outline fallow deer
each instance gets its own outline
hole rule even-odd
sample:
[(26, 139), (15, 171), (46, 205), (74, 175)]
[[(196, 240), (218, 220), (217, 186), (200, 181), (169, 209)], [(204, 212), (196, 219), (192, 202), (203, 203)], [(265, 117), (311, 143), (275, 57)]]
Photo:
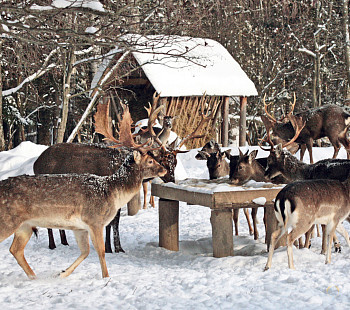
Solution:
[[(101, 176), (106, 176), (111, 175), (118, 170), (126, 158), (133, 150), (125, 147), (115, 148), (111, 148), (106, 145), (100, 144), (66, 143), (61, 143), (53, 145), (44, 151), (38, 158), (34, 164), (34, 174), (59, 174), (76, 173), (78, 174), (89, 173)], [(120, 208), (115, 218), (110, 224), (106, 226), (106, 232), (105, 249), (106, 253), (112, 253), (111, 242), (110, 243), (111, 225), (113, 229), (114, 245), (115, 253), (124, 252), (120, 242), (119, 231)], [(52, 229), (48, 228), (49, 242), (49, 248), (54, 250), (55, 246)], [(64, 231), (60, 229), (61, 243), (68, 245)]]
[[(347, 152), (347, 158), (350, 159), (350, 142), (346, 135), (350, 125), (350, 114), (343, 108), (336, 105), (328, 104), (302, 112), (296, 113), (295, 118), (300, 122), (305, 122), (305, 126), (298, 137), (295, 142), (302, 146), (300, 159), (302, 160), (306, 147), (310, 156), (310, 163), (313, 163), (312, 147), (314, 140), (324, 137), (328, 137), (334, 148), (333, 158), (337, 157), (341, 144), (344, 146)], [(278, 136), (284, 140), (288, 141), (295, 135), (294, 127), (290, 120), (285, 117), (283, 119), (277, 120), (267, 111), (267, 105), (264, 98), (263, 100), (267, 117), (263, 116), (261, 117), (267, 130), (272, 129), (274, 134)], [(289, 115), (293, 113), (296, 99), (294, 94), (294, 102), (292, 105), (292, 109)]]
[[(331, 263), (331, 245), (332, 237), (339, 224), (346, 218), (350, 212), (350, 200), (349, 196), (350, 186), (350, 179), (347, 179), (344, 183), (337, 180), (311, 180), (299, 181), (289, 184), (280, 191), (277, 196), (274, 205), (275, 214), (278, 221), (278, 229), (272, 234), (267, 263), (264, 270), (268, 270), (271, 266), (275, 245), (282, 236), (287, 232), (287, 246), (288, 262), (289, 268), (294, 269), (292, 249), (293, 242), (308, 231), (313, 224), (321, 224), (325, 225), (326, 244), (326, 264)], [(343, 230), (338, 230), (343, 236), (350, 247), (349, 237), (347, 232), (344, 228)]]
[[(231, 150), (229, 150), (222, 152), (219, 145), (216, 141), (212, 139), (204, 145), (200, 151), (199, 150), (195, 157), (198, 160), (206, 160), (206, 162), (209, 174), (209, 179), (215, 179), (229, 175), (231, 167), (234, 163), (237, 163), (239, 156), (233, 155), (230, 154)], [(257, 229), (255, 232), (250, 222), (248, 209), (244, 208), (243, 211), (245, 215), (247, 222), (250, 235), (257, 235)], [(235, 229), (235, 235), (238, 235), (239, 232), (238, 227), (239, 213), (239, 209), (233, 209), (233, 218)], [(226, 158), (230, 159), (230, 164), (227, 163)], [(254, 216), (254, 212), (252, 209), (252, 217)]]
[[(33, 230), (38, 227), (69, 229), (73, 230), (81, 253), (71, 266), (61, 273), (61, 277), (68, 277), (89, 254), (89, 245), (88, 236), (90, 236), (99, 257), (103, 277), (109, 277), (105, 259), (105, 250), (103, 244), (103, 229), (115, 216), (118, 210), (134, 196), (140, 189), (143, 180), (165, 175), (167, 170), (146, 153), (149, 149), (136, 144), (130, 137), (130, 133), (126, 132), (122, 125), (120, 131), (120, 143), (128, 142), (128, 146), (135, 149), (126, 158), (118, 170), (111, 176), (100, 176), (89, 174), (79, 174), (21, 176), (8, 179), (0, 183), (0, 241), (4, 240), (14, 233), (14, 239), (10, 251), (29, 278), (35, 278), (35, 274), (28, 264), (24, 256), (24, 249), (32, 234)], [(130, 115), (126, 109), (123, 116), (124, 125), (131, 124)]]
[[(268, 163), (264, 174), (269, 178), (274, 178), (281, 175), (286, 179), (288, 183), (299, 180), (331, 179), (334, 179), (340, 181), (345, 181), (350, 175), (350, 160), (344, 159), (325, 159), (312, 164), (307, 164), (299, 160), (288, 151), (283, 149), (283, 145), (279, 144), (275, 148), (268, 134), (268, 142), (271, 146), (270, 153), (268, 157)], [(336, 251), (340, 251), (341, 250), (339, 242), (335, 234), (334, 240)], [(322, 253), (324, 253), (326, 249), (326, 245), (323, 241), (322, 249)], [(309, 236), (307, 234), (306, 243), (308, 245)]]

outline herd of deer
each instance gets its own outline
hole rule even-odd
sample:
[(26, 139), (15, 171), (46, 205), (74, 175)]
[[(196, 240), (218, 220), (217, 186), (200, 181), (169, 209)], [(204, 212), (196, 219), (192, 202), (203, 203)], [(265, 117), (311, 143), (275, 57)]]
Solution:
[[(154, 103), (149, 109), (149, 119), (147, 128), (141, 128), (138, 134), (132, 134), (132, 121), (129, 111), (125, 108), (116, 139), (108, 125), (108, 105), (99, 105), (95, 118), (95, 131), (103, 135), (111, 145), (61, 143), (50, 147), (40, 155), (34, 165), (35, 176), (18, 176), (0, 182), (0, 242), (14, 234), (10, 251), (29, 278), (35, 278), (35, 274), (24, 257), (24, 249), (36, 227), (45, 227), (49, 229), (49, 248), (55, 248), (52, 228), (73, 230), (81, 255), (59, 276), (66, 277), (89, 255), (89, 234), (99, 258), (103, 277), (109, 277), (105, 259), (105, 251), (111, 252), (110, 231), (112, 225), (114, 234), (114, 248), (116, 252), (123, 251), (119, 238), (119, 220), (121, 207), (140, 191), (141, 186), (156, 177), (161, 177), (166, 182), (175, 181), (176, 157), (182, 145), (188, 140), (200, 137), (198, 133), (208, 120), (212, 118), (212, 114), (203, 115), (198, 127), (177, 145), (168, 145), (168, 140), (173, 118), (167, 115), (162, 128), (157, 133), (153, 126), (161, 110), (157, 105), (158, 97), (154, 96)], [(342, 223), (350, 214), (350, 143), (346, 136), (350, 121), (350, 114), (340, 107), (329, 105), (293, 115), (294, 101), (292, 112), (279, 120), (274, 119), (268, 112), (265, 104), (266, 117), (262, 117), (268, 135), (262, 140), (270, 145), (268, 158), (256, 158), (257, 151), (232, 156), (229, 151), (222, 151), (215, 141), (209, 141), (195, 157), (200, 160), (206, 160), (211, 180), (228, 174), (231, 184), (240, 185), (250, 180), (278, 183), (288, 183), (276, 197), (274, 208), (279, 227), (273, 234), (265, 270), (270, 269), (275, 243), (287, 233), (287, 250), (289, 267), (293, 269), (292, 244), (305, 233), (307, 246), (313, 224), (321, 224), (324, 228), (322, 249), (326, 254), (326, 264), (331, 260), (331, 244), (336, 229), (342, 234), (350, 246), (349, 236)], [(313, 163), (312, 152), (313, 140), (327, 136), (334, 147), (334, 158)], [(283, 148), (294, 142), (301, 147), (301, 159), (307, 148), (309, 152), (311, 164), (303, 163)], [(250, 232), (257, 239), (256, 208), (252, 208), (253, 228), (250, 224), (249, 213), (245, 210)], [(341, 143), (348, 152), (348, 160), (336, 159)], [(270, 135), (272, 130), (273, 134), (288, 142), (275, 146)], [(233, 212), (236, 234), (238, 234), (238, 210)], [(68, 245), (65, 233), (61, 230), (61, 242)], [(106, 244), (103, 240), (103, 230), (106, 225)]]

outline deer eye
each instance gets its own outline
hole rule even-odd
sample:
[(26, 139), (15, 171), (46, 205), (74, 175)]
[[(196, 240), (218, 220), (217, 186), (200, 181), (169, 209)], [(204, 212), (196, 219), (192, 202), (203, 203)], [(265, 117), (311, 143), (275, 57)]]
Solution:
[(238, 170), (242, 170), (244, 168), (242, 166), (238, 166)]
[(154, 160), (153, 162), (153, 159), (150, 159), (148, 162), (148, 164), (153, 164)]

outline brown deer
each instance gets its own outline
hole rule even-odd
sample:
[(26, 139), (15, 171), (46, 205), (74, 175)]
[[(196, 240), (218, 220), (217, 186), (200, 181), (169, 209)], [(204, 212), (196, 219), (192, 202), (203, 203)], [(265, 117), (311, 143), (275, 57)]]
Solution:
[[(268, 142), (271, 146), (270, 155), (268, 156), (267, 165), (265, 172), (265, 176), (271, 179), (281, 175), (286, 179), (288, 183), (299, 180), (331, 179), (333, 179), (343, 182), (350, 176), (350, 160), (342, 159), (325, 159), (312, 164), (307, 164), (299, 160), (288, 151), (283, 149), (283, 145), (279, 143), (275, 149), (268, 133)], [(341, 250), (339, 242), (335, 234), (334, 238), (336, 251), (340, 251)], [(326, 245), (323, 241), (322, 252), (324, 254)], [(309, 239), (309, 235), (307, 235), (306, 242), (307, 246)]]
[[(293, 242), (308, 231), (313, 224), (321, 224), (325, 225), (326, 244), (326, 264), (331, 263), (331, 244), (334, 233), (338, 226), (347, 217), (350, 212), (350, 200), (349, 196), (350, 186), (350, 178), (343, 182), (336, 180), (326, 180), (309, 180), (299, 181), (289, 184), (280, 191), (277, 196), (274, 205), (275, 214), (278, 221), (278, 229), (272, 234), (267, 263), (264, 270), (268, 270), (271, 266), (275, 245), (282, 236), (287, 232), (287, 246), (288, 262), (289, 268), (294, 269), (292, 249)], [(338, 230), (343, 236), (350, 247), (349, 237), (347, 232), (344, 228), (343, 230)]]
[(61, 273), (61, 277), (68, 277), (82, 261), (88, 256), (89, 250), (89, 234), (99, 257), (103, 277), (109, 277), (105, 259), (105, 250), (103, 244), (103, 229), (115, 216), (118, 210), (134, 196), (140, 189), (143, 180), (165, 175), (167, 171), (146, 153), (151, 149), (137, 144), (130, 138), (130, 133), (125, 131), (127, 124), (131, 124), (131, 118), (127, 109), (123, 118), (124, 123), (120, 128), (120, 143), (125, 143), (134, 148), (133, 152), (127, 156), (118, 170), (112, 176), (100, 176), (89, 174), (79, 174), (21, 176), (8, 179), (0, 183), (0, 241), (4, 240), (14, 233), (14, 239), (10, 251), (29, 278), (35, 278), (35, 274), (28, 264), (24, 256), (24, 249), (32, 234), (33, 230), (38, 227), (73, 229), (81, 254), (73, 264)]
[[(330, 104), (315, 108), (302, 112), (296, 113), (295, 117), (298, 122), (305, 122), (305, 126), (298, 137), (295, 142), (301, 145), (301, 151), (300, 158), (303, 159), (304, 153), (307, 147), (310, 157), (310, 163), (314, 163), (312, 152), (313, 141), (323, 137), (328, 137), (334, 148), (333, 158), (337, 157), (341, 144), (346, 148), (348, 160), (350, 157), (350, 142), (346, 136), (350, 123), (350, 114), (343, 108), (339, 106)], [(290, 120), (287, 117), (277, 120), (267, 112), (267, 105), (265, 101), (266, 94), (263, 101), (267, 117), (263, 116), (261, 117), (267, 130), (272, 129), (274, 134), (286, 141), (288, 141), (295, 135), (294, 127)], [(294, 102), (291, 111), (289, 115), (293, 114), (296, 99), (294, 94)]]
[[(206, 160), (208, 170), (210, 179), (215, 179), (226, 176), (230, 173), (230, 167), (233, 163), (237, 163), (239, 156), (233, 155), (230, 154), (231, 150), (229, 150), (222, 152), (219, 145), (216, 141), (212, 139), (204, 145), (200, 151), (199, 150), (195, 157), (198, 160)], [(257, 236), (257, 228), (255, 231), (252, 226), (249, 218), (249, 214), (248, 210), (244, 207), (243, 211), (245, 215), (247, 222), (250, 236), (251, 235)], [(239, 213), (239, 209), (233, 209), (233, 218), (235, 229), (235, 235), (238, 235), (239, 231), (238, 227)], [(230, 161), (229, 165), (226, 160), (227, 157)], [(254, 216), (254, 212), (252, 209), (252, 217)]]
[[(125, 147), (111, 148), (106, 145), (100, 144), (63, 143), (59, 143), (52, 146), (45, 150), (38, 158), (34, 164), (34, 174), (59, 174), (76, 173), (78, 174), (89, 173), (101, 176), (109, 176), (116, 172), (120, 167), (126, 158), (133, 150)], [(120, 208), (115, 218), (110, 224), (106, 226), (106, 236), (105, 249), (106, 253), (112, 253), (111, 243), (110, 241), (111, 227), (113, 228), (114, 242), (114, 249), (116, 253), (124, 251), (120, 243), (119, 230)], [(55, 244), (52, 229), (48, 228), (49, 242), (49, 249), (55, 249)], [(64, 230), (60, 230), (61, 243), (67, 245), (66, 237)]]

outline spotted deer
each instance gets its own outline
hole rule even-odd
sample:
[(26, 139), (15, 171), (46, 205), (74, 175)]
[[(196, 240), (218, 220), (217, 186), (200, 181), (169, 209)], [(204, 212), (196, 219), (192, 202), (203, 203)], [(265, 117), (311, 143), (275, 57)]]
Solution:
[(326, 264), (331, 263), (331, 246), (332, 238), (336, 229), (343, 235), (350, 247), (349, 235), (345, 229), (338, 229), (343, 220), (347, 218), (350, 212), (350, 199), (349, 195), (350, 187), (350, 178), (343, 182), (336, 180), (322, 180), (306, 180), (294, 182), (289, 184), (280, 191), (277, 196), (274, 205), (274, 209), (278, 224), (277, 230), (272, 234), (267, 263), (264, 270), (268, 270), (271, 266), (275, 245), (284, 234), (287, 234), (287, 246), (288, 262), (289, 268), (294, 269), (292, 248), (293, 242), (308, 231), (313, 224), (321, 224), (325, 225), (326, 247)]
[[(103, 277), (109, 276), (106, 264), (103, 237), (103, 229), (115, 216), (118, 210), (139, 191), (143, 180), (165, 175), (167, 170), (146, 153), (150, 149), (136, 144), (131, 140), (129, 146), (135, 148), (125, 159), (123, 163), (115, 173), (109, 176), (98, 176), (90, 174), (79, 174), (23, 176), (11, 178), (0, 182), (0, 242), (14, 234), (14, 239), (10, 251), (29, 278), (35, 278), (35, 274), (28, 264), (24, 256), (24, 249), (36, 227), (56, 228), (73, 230), (81, 255), (74, 261), (72, 265), (60, 274), (61, 277), (68, 277), (89, 254), (89, 235), (98, 254)], [(125, 110), (123, 119), (131, 119), (129, 113)], [(129, 138), (123, 135), (121, 130), (120, 136), (124, 140)]]

